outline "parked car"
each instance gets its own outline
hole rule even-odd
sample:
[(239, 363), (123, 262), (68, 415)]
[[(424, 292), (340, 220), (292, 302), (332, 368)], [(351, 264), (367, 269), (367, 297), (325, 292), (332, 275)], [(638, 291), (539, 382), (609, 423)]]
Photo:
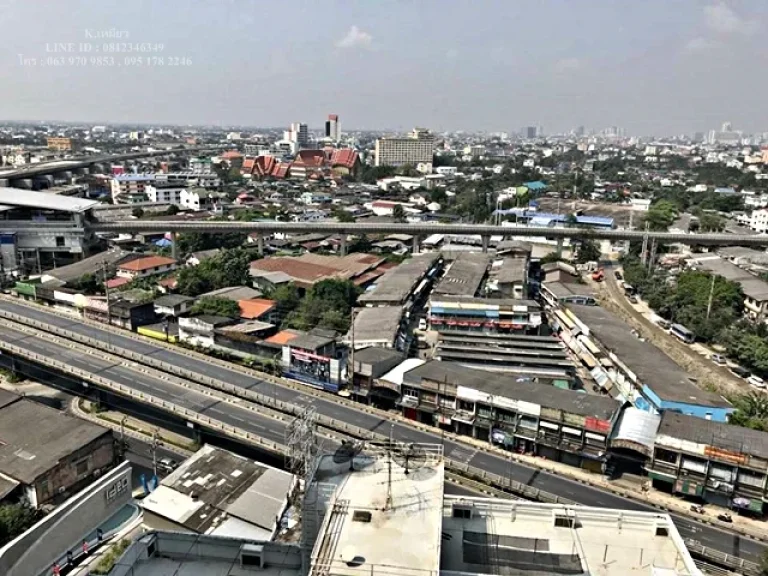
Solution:
[(639, 303), (638, 302), (637, 296), (631, 295), (628, 299), (630, 303), (635, 304)]
[(620, 271), (618, 271), (618, 270), (614, 272), (615, 278), (618, 280), (622, 280), (623, 278), (623, 277)]
[(661, 328), (665, 330), (667, 330), (670, 328), (671, 324), (670, 322), (664, 319), (660, 319), (657, 321), (657, 325)]
[(758, 376), (752, 375), (747, 378), (747, 382), (754, 387), (762, 389), (766, 388), (766, 384), (764, 380)]
[(720, 354), (712, 354), (710, 359), (715, 363), (719, 365), (725, 365), (727, 361), (725, 357), (726, 356), (724, 356)]
[(730, 371), (736, 375), (742, 378), (748, 379), (751, 375), (750, 371), (740, 366), (732, 366), (734, 367), (730, 367)]
[(423, 317), (419, 319), (418, 328), (418, 330), (422, 331), (426, 331), (427, 329), (427, 323), (426, 318)]

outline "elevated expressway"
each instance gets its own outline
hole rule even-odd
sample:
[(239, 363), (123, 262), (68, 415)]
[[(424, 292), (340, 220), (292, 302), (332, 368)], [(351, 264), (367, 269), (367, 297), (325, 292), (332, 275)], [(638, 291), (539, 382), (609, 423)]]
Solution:
[(260, 243), (263, 236), (275, 233), (320, 233), (349, 235), (380, 234), (407, 234), (415, 236), (414, 247), (418, 249), (418, 238), (434, 234), (479, 235), (483, 241), (483, 249), (487, 250), (491, 236), (514, 237), (543, 237), (560, 241), (567, 238), (594, 239), (605, 239), (615, 241), (629, 240), (642, 241), (646, 239), (663, 243), (678, 243), (713, 246), (724, 245), (757, 246), (768, 246), (768, 235), (741, 235), (718, 233), (691, 234), (591, 228), (563, 228), (430, 223), (426, 224), (368, 223), (290, 222), (257, 221), (251, 222), (213, 221), (198, 221), (194, 222), (151, 220), (134, 220), (128, 221), (92, 223), (88, 228), (95, 232), (125, 233), (152, 232), (162, 233), (197, 232), (217, 233), (228, 232), (257, 233)]
[(34, 164), (18, 168), (0, 169), (0, 186), (13, 187), (15, 182), (19, 182), (41, 176), (58, 174), (85, 169), (95, 165), (112, 163), (148, 157), (165, 156), (176, 154), (211, 151), (219, 151), (220, 147), (202, 146), (182, 147), (131, 152), (111, 155), (94, 155)]
[[(346, 437), (380, 440), (392, 435), (397, 440), (407, 442), (443, 443), (446, 459), (446, 469), (453, 473), (532, 499), (578, 503), (592, 506), (651, 511), (657, 509), (645, 503), (524, 465), (507, 456), (466, 443), (460, 437), (416, 427), (407, 421), (298, 384), (139, 337), (131, 333), (61, 315), (39, 306), (3, 298), (0, 302), (0, 363), (6, 368), (17, 359), (55, 373), (66, 374), (83, 385), (83, 391), (98, 389), (151, 406), (185, 422), (188, 427), (213, 433), (275, 454), (284, 454), (285, 424), (303, 408), (312, 405), (317, 411), (320, 434), (337, 440)], [(672, 514), (681, 533), (693, 547), (704, 546), (708, 555), (728, 556), (730, 563), (756, 562), (765, 549), (763, 542), (737, 534), (727, 527), (698, 522), (690, 518)], [(45, 372), (35, 376), (46, 381)]]

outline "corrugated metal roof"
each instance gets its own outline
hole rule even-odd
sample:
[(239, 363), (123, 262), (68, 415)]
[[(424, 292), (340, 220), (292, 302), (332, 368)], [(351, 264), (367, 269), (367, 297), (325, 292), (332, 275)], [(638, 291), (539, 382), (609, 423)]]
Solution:
[(624, 410), (611, 436), (611, 442), (626, 443), (637, 446), (644, 453), (649, 454), (653, 449), (655, 439), (661, 420), (660, 415), (638, 409), (630, 406)]
[(13, 188), (0, 188), (0, 205), (5, 205), (17, 208), (28, 208), (44, 210), (50, 210), (74, 213), (80, 213), (92, 208), (98, 204), (98, 202), (85, 199), (42, 192)]

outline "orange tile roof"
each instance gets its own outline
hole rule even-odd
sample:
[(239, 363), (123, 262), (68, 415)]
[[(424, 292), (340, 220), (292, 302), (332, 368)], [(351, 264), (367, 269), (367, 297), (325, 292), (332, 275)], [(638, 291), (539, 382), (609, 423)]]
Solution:
[(356, 150), (352, 149), (338, 149), (333, 152), (332, 157), (330, 162), (332, 166), (344, 166), (350, 169), (354, 167), (358, 159), (358, 154)]
[(250, 299), (248, 300), (239, 300), (238, 304), (240, 308), (240, 317), (246, 319), (253, 320), (259, 318), (271, 310), (276, 306), (276, 301), (265, 299)]
[(176, 261), (172, 258), (160, 256), (150, 256), (148, 257), (139, 258), (125, 263), (118, 266), (118, 270), (137, 271), (141, 271), (162, 266), (168, 266), (176, 263)]
[(265, 338), (265, 342), (276, 344), (285, 344), (294, 339), (299, 336), (298, 335), (289, 330), (283, 330), (266, 339)]
[(106, 284), (107, 288), (112, 289), (122, 286), (131, 282), (130, 278), (118, 277), (117, 278), (113, 278), (107, 281)]

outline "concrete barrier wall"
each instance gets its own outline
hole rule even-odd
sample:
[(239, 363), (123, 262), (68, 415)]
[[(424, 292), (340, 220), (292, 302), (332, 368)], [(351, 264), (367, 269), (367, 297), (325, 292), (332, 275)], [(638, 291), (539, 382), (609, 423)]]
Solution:
[[(84, 537), (102, 524), (131, 500), (131, 467), (129, 462), (124, 462), (95, 482), (65, 502), (27, 531), (0, 549), (0, 573), (4, 576), (33, 576), (50, 569), (53, 563), (64, 555), (67, 550), (77, 548)], [(121, 490), (112, 490), (118, 485), (122, 486)]]

